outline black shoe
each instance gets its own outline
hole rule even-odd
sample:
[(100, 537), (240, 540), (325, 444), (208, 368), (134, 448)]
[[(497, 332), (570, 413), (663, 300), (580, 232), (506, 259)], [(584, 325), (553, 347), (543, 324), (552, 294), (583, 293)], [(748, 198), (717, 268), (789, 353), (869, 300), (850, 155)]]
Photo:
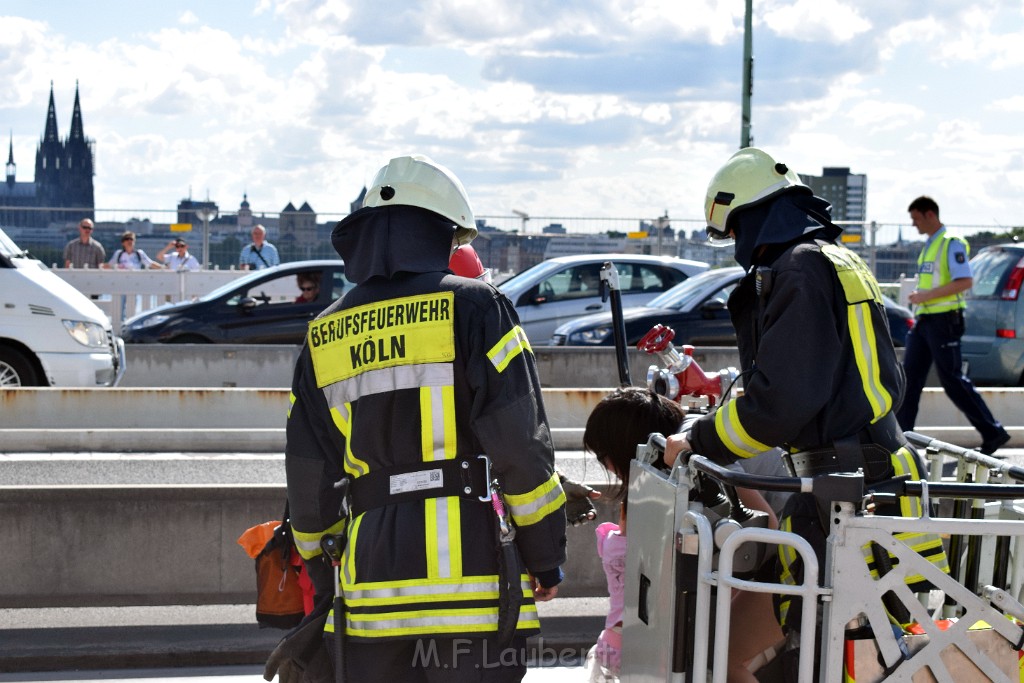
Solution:
[(1010, 440), (1010, 436), (1004, 429), (1000, 433), (990, 439), (984, 441), (979, 449), (982, 454), (991, 455), (999, 448), (1005, 445)]

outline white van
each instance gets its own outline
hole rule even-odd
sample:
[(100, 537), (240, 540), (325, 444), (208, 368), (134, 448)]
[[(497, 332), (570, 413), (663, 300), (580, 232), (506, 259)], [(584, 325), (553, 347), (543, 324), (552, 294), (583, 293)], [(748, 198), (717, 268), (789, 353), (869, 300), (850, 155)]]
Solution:
[(94, 303), (20, 248), (0, 229), (0, 388), (24, 386), (58, 386), (75, 387), (116, 386), (125, 371), (124, 341), (114, 336), (110, 320)]

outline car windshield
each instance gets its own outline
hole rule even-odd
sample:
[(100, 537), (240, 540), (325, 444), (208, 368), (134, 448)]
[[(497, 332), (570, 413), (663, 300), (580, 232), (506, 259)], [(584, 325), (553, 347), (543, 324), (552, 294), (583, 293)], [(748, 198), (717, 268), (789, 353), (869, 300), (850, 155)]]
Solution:
[(0, 229), (0, 254), (9, 258), (19, 257), (24, 255), (24, 252)]
[(533, 284), (540, 278), (563, 267), (561, 264), (550, 261), (546, 261), (526, 269), (514, 275), (497, 285), (500, 290), (513, 292), (518, 288), (528, 284)]
[(708, 271), (698, 275), (692, 276), (660, 295), (649, 301), (645, 306), (655, 308), (668, 308), (679, 309), (692, 299), (704, 295), (708, 284), (723, 279), (722, 271)]

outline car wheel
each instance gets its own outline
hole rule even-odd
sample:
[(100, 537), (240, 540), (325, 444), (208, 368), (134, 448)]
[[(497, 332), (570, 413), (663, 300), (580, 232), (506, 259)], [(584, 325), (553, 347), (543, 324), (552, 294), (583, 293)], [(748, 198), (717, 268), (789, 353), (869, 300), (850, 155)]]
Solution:
[(169, 343), (192, 344), (207, 344), (211, 343), (209, 339), (195, 334), (185, 334), (172, 339)]
[(0, 348), (0, 387), (37, 386), (45, 386), (45, 383), (41, 382), (37, 372), (31, 361), (21, 352), (11, 348)]

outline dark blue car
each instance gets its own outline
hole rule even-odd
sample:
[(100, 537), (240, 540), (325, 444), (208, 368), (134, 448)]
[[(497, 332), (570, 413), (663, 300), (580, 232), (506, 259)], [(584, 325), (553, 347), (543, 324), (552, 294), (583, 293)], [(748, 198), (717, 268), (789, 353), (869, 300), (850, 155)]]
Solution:
[[(627, 344), (633, 347), (654, 325), (661, 324), (670, 327), (675, 331), (674, 343), (698, 346), (736, 346), (736, 337), (726, 305), (730, 294), (745, 272), (739, 266), (711, 270), (693, 276), (652, 300), (646, 306), (626, 308), (623, 313)], [(590, 346), (612, 346), (614, 342), (611, 313), (602, 313), (578, 318), (557, 327), (551, 341), (551, 345)], [(908, 331), (914, 322), (911, 311), (885, 296), (884, 301), (891, 332), (895, 346), (904, 346)]]

